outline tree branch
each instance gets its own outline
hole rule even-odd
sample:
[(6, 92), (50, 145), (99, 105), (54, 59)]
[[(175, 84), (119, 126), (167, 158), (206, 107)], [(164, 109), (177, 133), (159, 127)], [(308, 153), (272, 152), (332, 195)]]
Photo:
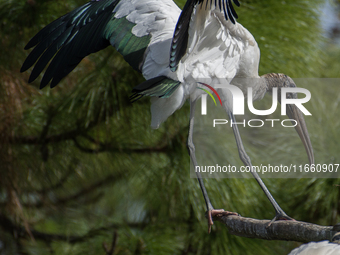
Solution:
[[(112, 183), (122, 179), (124, 177), (124, 173), (118, 173), (114, 174), (111, 174), (102, 179), (83, 188), (77, 192), (69, 196), (56, 198), (54, 201), (50, 201), (49, 203), (55, 205), (59, 205), (66, 204), (66, 203), (74, 201), (84, 196), (89, 194), (94, 191), (98, 188), (104, 185)], [(34, 207), (35, 208), (40, 208), (44, 206), (46, 204), (42, 201), (39, 201), (35, 203), (22, 203), (23, 206), (30, 208)]]
[(260, 220), (238, 216), (216, 216), (214, 219), (224, 223), (231, 234), (243, 237), (254, 238), (269, 240), (281, 240), (302, 242), (306, 242), (326, 240), (332, 240), (333, 236), (340, 230), (339, 225), (331, 226), (324, 226), (298, 221), (279, 221), (273, 222), (268, 228), (269, 220)]
[[(250, 238), (254, 238), (268, 240), (279, 240), (303, 242), (307, 242), (327, 240), (332, 241), (335, 235), (335, 240), (340, 232), (340, 224), (333, 226), (324, 226), (298, 221), (277, 221), (268, 227), (270, 220), (260, 220), (238, 216), (217, 216), (213, 218), (225, 224), (230, 234)], [(90, 238), (100, 235), (102, 231), (106, 231), (114, 229), (118, 229), (127, 226), (142, 229), (148, 225), (147, 223), (124, 223), (120, 224), (112, 224), (108, 226), (91, 230), (83, 236), (77, 236), (45, 233), (31, 229), (30, 230), (35, 239), (47, 242), (56, 241), (64, 241), (72, 244), (86, 241)], [(28, 238), (29, 236), (24, 227), (14, 224), (11, 219), (0, 213), (0, 226), (4, 231), (15, 235), (21, 238)], [(117, 236), (113, 238), (112, 246), (114, 248)]]
[(121, 148), (114, 146), (113, 147), (110, 143), (100, 144), (99, 143), (99, 147), (95, 149), (87, 148), (83, 146), (78, 142), (76, 138), (73, 139), (75, 145), (80, 151), (93, 154), (105, 152), (110, 152), (131, 153), (149, 153), (156, 152), (160, 153), (162, 152), (166, 152), (166, 151), (168, 147), (167, 145), (151, 147), (139, 148)]
[(23, 192), (27, 194), (28, 193), (38, 193), (44, 195), (49, 192), (56, 190), (62, 187), (70, 176), (75, 172), (72, 164), (71, 163), (65, 175), (60, 178), (55, 184), (50, 184), (50, 186), (49, 187), (45, 187), (38, 189), (30, 190), (32, 189), (24, 189)]
[[(148, 225), (145, 223), (123, 223), (121, 224), (111, 224), (106, 227), (102, 227), (88, 231), (85, 235), (75, 236), (77, 235), (71, 235), (53, 234), (41, 232), (30, 228), (30, 230), (35, 239), (46, 242), (57, 241), (64, 241), (73, 244), (87, 241), (89, 239), (97, 236), (101, 234), (101, 232), (110, 230), (114, 229), (118, 229), (126, 227), (141, 229), (145, 228)], [(27, 232), (25, 228), (12, 222), (12, 220), (4, 215), (0, 214), (0, 228), (4, 231), (13, 235), (19, 238), (23, 238), (25, 239), (29, 238), (29, 234)], [(115, 244), (117, 236), (113, 238), (112, 246)]]
[(103, 247), (106, 253), (106, 255), (113, 255), (114, 251), (115, 251), (118, 235), (116, 230), (115, 229), (112, 242), (110, 250), (108, 247), (106, 243), (104, 241), (103, 246)]

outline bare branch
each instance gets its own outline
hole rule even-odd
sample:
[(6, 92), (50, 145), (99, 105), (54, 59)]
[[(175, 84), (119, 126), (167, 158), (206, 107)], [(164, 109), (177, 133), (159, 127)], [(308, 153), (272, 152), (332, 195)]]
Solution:
[(238, 216), (216, 216), (215, 219), (225, 224), (230, 234), (244, 237), (253, 238), (263, 239), (268, 240), (281, 240), (302, 242), (306, 242), (326, 240), (332, 240), (333, 236), (339, 231), (337, 226), (322, 226), (310, 223), (303, 222), (299, 221), (277, 221), (273, 223), (268, 228), (269, 220), (260, 220)]
[[(268, 240), (279, 240), (303, 242), (307, 242), (327, 240), (331, 241), (336, 234), (339, 235), (340, 225), (338, 224), (334, 226), (324, 226), (298, 221), (275, 221), (269, 228), (268, 226), (269, 220), (260, 220), (238, 216), (217, 216), (213, 218), (225, 224), (230, 234), (250, 238), (254, 238)], [(112, 224), (108, 226), (90, 230), (87, 234), (80, 236), (76, 236), (44, 233), (30, 228), (31, 233), (36, 240), (41, 240), (46, 242), (55, 241), (64, 241), (70, 243), (76, 243), (83, 242), (91, 238), (101, 234), (100, 232), (127, 227), (142, 229), (148, 225), (147, 223), (123, 223), (121, 224)], [(12, 222), (11, 219), (0, 213), (0, 228), (5, 231), (15, 235), (21, 238), (29, 238), (29, 235), (23, 226), (18, 225)], [(109, 251), (114, 250), (117, 239), (117, 235), (114, 235), (111, 248), (106, 250)]]
[(112, 242), (110, 250), (109, 248), (108, 248), (106, 243), (104, 241), (103, 246), (103, 247), (106, 253), (106, 255), (113, 255), (114, 251), (115, 251), (118, 235), (116, 230), (115, 229)]
[[(145, 228), (147, 224), (143, 223), (124, 223), (120, 224), (110, 224), (109, 226), (97, 228), (90, 231), (84, 235), (79, 236), (71, 235), (54, 234), (46, 233), (35, 230), (31, 228), (30, 230), (32, 234), (36, 240), (40, 240), (45, 242), (58, 241), (64, 241), (73, 244), (86, 241), (91, 238), (95, 237), (101, 234), (102, 232), (114, 229), (118, 229), (127, 227), (141, 229)], [(16, 237), (25, 239), (29, 238), (29, 235), (25, 229), (25, 228), (12, 222), (12, 220), (4, 215), (0, 213), (0, 228), (4, 231), (11, 234), (16, 236)], [(116, 242), (117, 236), (114, 236), (112, 243), (112, 247), (114, 248), (113, 244), (117, 243)]]
[(49, 127), (52, 122), (52, 119), (53, 115), (48, 118), (45, 126), (44, 127), (40, 136), (12, 136), (7, 142), (11, 144), (29, 144), (33, 145), (42, 144), (56, 143), (68, 140), (71, 140), (80, 135), (84, 134), (92, 128), (96, 126), (99, 122), (98, 120), (94, 120), (89, 123), (85, 128), (82, 124), (77, 124), (75, 129), (61, 133), (57, 134), (47, 135)]
[(130, 153), (150, 153), (155, 152), (159, 153), (162, 152), (166, 152), (168, 145), (151, 147), (139, 148), (119, 148), (109, 143), (103, 144), (99, 144), (99, 147), (95, 149), (87, 148), (81, 145), (80, 144), (77, 140), (78, 139), (73, 139), (75, 146), (81, 151), (87, 153), (96, 154), (94, 153), (111, 152)]
[[(60, 178), (55, 184), (50, 184), (50, 186), (48, 187), (44, 187), (40, 189), (24, 189), (23, 192), (27, 194), (28, 193), (36, 193), (43, 194), (43, 195), (47, 193), (58, 189), (62, 187), (64, 187), (63, 186), (67, 180), (74, 172), (73, 164), (70, 164), (67, 171), (65, 175)], [(76, 164), (75, 162), (74, 164)]]
[[(83, 188), (77, 192), (71, 195), (64, 197), (60, 197), (54, 200), (55, 201), (50, 201), (51, 204), (56, 205), (60, 205), (65, 204), (65, 203), (74, 201), (82, 197), (91, 193), (101, 186), (115, 182), (122, 179), (124, 177), (124, 173), (117, 173), (115, 174), (111, 174), (100, 180), (88, 186)], [(35, 203), (22, 203), (23, 206), (28, 207), (40, 208), (44, 206), (45, 205), (43, 201), (39, 201)]]

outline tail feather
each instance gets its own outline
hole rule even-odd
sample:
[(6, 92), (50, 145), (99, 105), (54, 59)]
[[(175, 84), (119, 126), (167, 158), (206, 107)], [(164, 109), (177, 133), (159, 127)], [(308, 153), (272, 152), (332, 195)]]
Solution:
[(132, 90), (133, 94), (130, 98), (131, 102), (134, 102), (145, 96), (158, 97), (162, 98), (166, 98), (170, 97), (180, 84), (180, 82), (168, 78), (164, 76), (159, 76), (154, 78), (153, 78), (146, 81), (142, 83), (137, 86)]

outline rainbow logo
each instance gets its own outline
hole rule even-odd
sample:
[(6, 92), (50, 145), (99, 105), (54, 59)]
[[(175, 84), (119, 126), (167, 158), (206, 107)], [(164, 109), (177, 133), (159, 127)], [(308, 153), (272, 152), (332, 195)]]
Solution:
[[(217, 97), (218, 98), (221, 105), (222, 107), (222, 102), (220, 97), (216, 90), (212, 87), (211, 86), (204, 83), (198, 82), (200, 84), (207, 87), (208, 88), (212, 91), (213, 91), (213, 92)], [(216, 105), (217, 105), (216, 101), (213, 95), (207, 90), (203, 88), (199, 88), (198, 86), (198, 89), (200, 89), (204, 91), (208, 94), (210, 95), (210, 96), (213, 100), (215, 104)]]

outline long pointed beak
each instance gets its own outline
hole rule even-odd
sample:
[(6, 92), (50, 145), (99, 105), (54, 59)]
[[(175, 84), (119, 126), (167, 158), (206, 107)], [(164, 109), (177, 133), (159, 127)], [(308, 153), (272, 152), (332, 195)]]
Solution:
[(312, 146), (307, 128), (303, 115), (303, 113), (294, 105), (287, 105), (287, 114), (290, 119), (294, 119), (297, 123), (295, 127), (296, 130), (300, 138), (303, 143), (307, 153), (309, 161), (310, 164), (314, 164), (314, 155)]

